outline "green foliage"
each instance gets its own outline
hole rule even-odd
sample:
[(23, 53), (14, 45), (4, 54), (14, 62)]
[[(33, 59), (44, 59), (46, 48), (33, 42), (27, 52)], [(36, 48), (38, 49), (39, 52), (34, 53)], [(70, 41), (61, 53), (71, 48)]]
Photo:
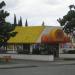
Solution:
[(28, 26), (28, 22), (26, 18), (25, 26), (27, 27)]
[(18, 26), (22, 26), (22, 19), (20, 15), (20, 20), (18, 22)]
[(4, 1), (3, 0), (0, 4), (0, 46), (4, 45), (11, 36), (12, 36), (13, 32), (10, 31), (13, 31), (15, 27), (8, 22), (5, 21), (5, 18), (10, 15), (9, 14), (8, 12), (3, 10), (2, 7), (6, 5)]
[(4, 6), (6, 5), (4, 1), (3, 0), (0, 4), (0, 9)]
[(70, 11), (73, 7), (75, 10), (75, 6), (74, 5), (70, 5), (69, 7)]
[(63, 25), (63, 29), (66, 33), (70, 33), (74, 31), (73, 30), (75, 29), (75, 6), (74, 5), (70, 5), (69, 7), (70, 9), (66, 15), (62, 17), (64, 18), (60, 19), (62, 18), (57, 19), (57, 20), (62, 27)]
[(42, 26), (45, 26), (44, 20), (42, 23)]
[(12, 25), (17, 26), (17, 21), (15, 13), (14, 16), (14, 24)]

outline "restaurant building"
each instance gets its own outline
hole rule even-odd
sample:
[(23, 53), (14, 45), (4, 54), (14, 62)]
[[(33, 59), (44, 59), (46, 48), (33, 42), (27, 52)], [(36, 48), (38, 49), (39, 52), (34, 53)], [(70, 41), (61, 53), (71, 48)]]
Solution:
[(33, 55), (31, 54), (36, 55), (54, 55), (55, 58), (59, 57), (60, 49), (60, 47), (62, 43), (64, 44), (70, 42), (70, 38), (65, 34), (67, 33), (64, 33), (61, 27), (55, 26), (30, 26), (26, 27), (16, 26), (15, 30), (13, 31), (17, 32), (16, 36), (10, 38), (7, 42), (7, 44), (5, 48), (7, 54), (8, 53), (15, 53), (22, 54), (26, 54)]

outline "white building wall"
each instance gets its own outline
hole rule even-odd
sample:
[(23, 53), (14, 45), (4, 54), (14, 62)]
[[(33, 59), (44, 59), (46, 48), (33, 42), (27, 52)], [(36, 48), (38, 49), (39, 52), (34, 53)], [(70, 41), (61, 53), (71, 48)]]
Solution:
[(0, 54), (0, 57), (7, 56), (11, 56), (12, 59), (20, 59), (27, 60), (31, 60), (44, 61), (54, 61), (54, 56), (52, 55), (27, 55), (23, 54), (25, 55), (21, 54)]

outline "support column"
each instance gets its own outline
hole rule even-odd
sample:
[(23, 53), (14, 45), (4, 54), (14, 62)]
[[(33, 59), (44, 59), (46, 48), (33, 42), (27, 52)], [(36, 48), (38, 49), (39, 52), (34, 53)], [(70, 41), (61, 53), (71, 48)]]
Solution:
[(16, 48), (14, 44), (13, 45), (13, 49), (12, 53), (16, 53)]
[(33, 49), (33, 45), (30, 45), (30, 54), (32, 54)]
[(21, 46), (23, 51), (23, 44)]
[(12, 53), (14, 53), (15, 47), (13, 44), (13, 49)]

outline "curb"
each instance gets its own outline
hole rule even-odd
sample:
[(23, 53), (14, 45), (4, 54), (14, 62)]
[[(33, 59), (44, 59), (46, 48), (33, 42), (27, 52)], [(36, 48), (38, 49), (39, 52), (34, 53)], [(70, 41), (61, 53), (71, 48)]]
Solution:
[(26, 66), (22, 65), (13, 66), (15, 65), (11, 66), (4, 66), (0, 67), (0, 69), (11, 69), (22, 68), (30, 68), (37, 67), (39, 66), (31, 65)]

